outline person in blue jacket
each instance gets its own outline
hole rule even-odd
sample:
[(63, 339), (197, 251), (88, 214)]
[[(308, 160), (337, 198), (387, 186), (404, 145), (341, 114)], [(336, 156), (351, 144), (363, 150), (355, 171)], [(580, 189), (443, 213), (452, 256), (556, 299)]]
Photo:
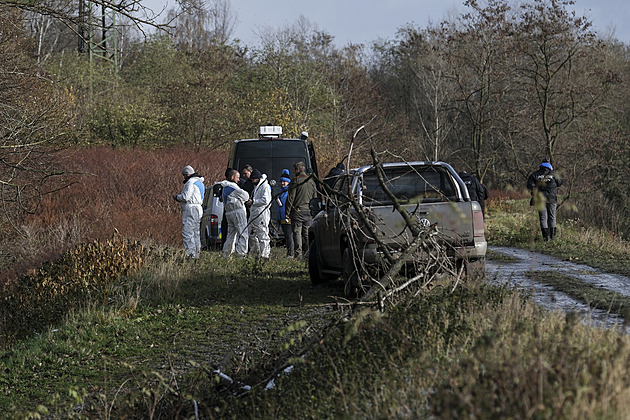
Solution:
[(286, 213), (286, 203), (290, 181), (290, 174), (288, 169), (284, 169), (282, 175), (279, 179), (279, 184), (281, 188), (278, 198), (278, 221), (282, 229), (286, 243), (288, 257), (293, 257), (294, 253), (294, 247), (293, 236), (290, 219)]
[(197, 259), (200, 255), (201, 246), (200, 237), (200, 223), (203, 212), (202, 205), (205, 191), (204, 178), (197, 174), (191, 166), (187, 165), (182, 171), (184, 186), (180, 194), (176, 194), (172, 197), (181, 204), (182, 212), (182, 234), (183, 242), (187, 258)]

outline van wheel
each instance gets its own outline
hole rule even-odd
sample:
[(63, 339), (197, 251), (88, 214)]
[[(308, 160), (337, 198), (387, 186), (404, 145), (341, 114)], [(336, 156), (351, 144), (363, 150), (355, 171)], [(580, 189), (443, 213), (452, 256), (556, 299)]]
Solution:
[(344, 294), (348, 297), (355, 298), (359, 297), (360, 289), (359, 274), (355, 266), (353, 257), (351, 251), (348, 246), (344, 251), (342, 258), (342, 279), (344, 283)]

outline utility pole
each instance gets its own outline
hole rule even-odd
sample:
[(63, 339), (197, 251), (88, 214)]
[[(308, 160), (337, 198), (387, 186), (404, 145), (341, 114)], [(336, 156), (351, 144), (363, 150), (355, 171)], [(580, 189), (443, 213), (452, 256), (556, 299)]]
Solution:
[(78, 52), (81, 54), (85, 52), (85, 48), (86, 30), (86, 5), (85, 0), (79, 0), (79, 16), (78, 39)]
[[(89, 94), (90, 102), (94, 97), (94, 86), (105, 91), (115, 87), (119, 69), (118, 32), (116, 26), (116, 13), (113, 9), (109, 9), (103, 4), (96, 3), (91, 0), (79, 0), (78, 53), (86, 54), (89, 62)], [(100, 28), (100, 40), (98, 37)]]
[[(91, 0), (79, 0), (78, 52), (81, 54), (87, 52), (90, 63), (94, 63), (98, 60), (104, 60), (109, 63), (114, 74), (118, 73), (119, 54), (118, 47), (118, 32), (116, 26), (116, 12), (112, 9), (108, 9), (105, 4), (99, 4), (95, 3)], [(99, 40), (95, 33), (100, 28), (101, 36)]]

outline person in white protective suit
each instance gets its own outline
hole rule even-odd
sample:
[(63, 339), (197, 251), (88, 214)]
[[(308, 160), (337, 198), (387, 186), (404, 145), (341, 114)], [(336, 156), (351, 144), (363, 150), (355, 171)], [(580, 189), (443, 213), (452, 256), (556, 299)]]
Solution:
[(227, 170), (227, 180), (221, 182), (222, 188), (222, 198), (224, 205), (225, 215), (228, 225), (228, 234), (225, 240), (222, 252), (223, 257), (228, 257), (234, 253), (240, 257), (246, 257), (248, 250), (248, 235), (247, 220), (245, 204), (249, 199), (249, 194), (237, 185), (241, 175), (234, 169)]
[(271, 187), (268, 182), (266, 174), (261, 174), (258, 169), (253, 169), (250, 178), (254, 184), (254, 187), (248, 222), (249, 230), (249, 239), (250, 249), (255, 256), (265, 259), (269, 259), (270, 253), (270, 242), (269, 229), (270, 217), (271, 195)]
[(192, 167), (189, 165), (183, 168), (182, 173), (184, 180), (184, 186), (180, 194), (176, 194), (172, 197), (181, 204), (182, 212), (182, 234), (183, 242), (187, 258), (191, 258), (195, 259), (199, 258), (201, 249), (200, 234), (200, 223), (203, 212), (202, 208), (202, 204), (205, 192), (204, 178), (197, 174)]

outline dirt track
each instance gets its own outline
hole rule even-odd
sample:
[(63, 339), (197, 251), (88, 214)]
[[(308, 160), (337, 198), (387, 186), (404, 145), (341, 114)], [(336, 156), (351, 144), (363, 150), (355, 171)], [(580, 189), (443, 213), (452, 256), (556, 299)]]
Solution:
[[(625, 295), (630, 297), (630, 278), (621, 275), (608, 273), (586, 265), (564, 261), (554, 257), (521, 249), (502, 247), (488, 247), (492, 251), (510, 257), (509, 261), (488, 259), (487, 264), (487, 279), (494, 284), (507, 284), (529, 292), (537, 303), (546, 308), (554, 310), (559, 309), (567, 312), (572, 311), (581, 314), (585, 321), (597, 326), (613, 327), (623, 322), (617, 315), (591, 308), (584, 303), (574, 299), (548, 285), (533, 281), (526, 275), (530, 271), (559, 271), (585, 282)], [(625, 331), (630, 334), (630, 326)]]

